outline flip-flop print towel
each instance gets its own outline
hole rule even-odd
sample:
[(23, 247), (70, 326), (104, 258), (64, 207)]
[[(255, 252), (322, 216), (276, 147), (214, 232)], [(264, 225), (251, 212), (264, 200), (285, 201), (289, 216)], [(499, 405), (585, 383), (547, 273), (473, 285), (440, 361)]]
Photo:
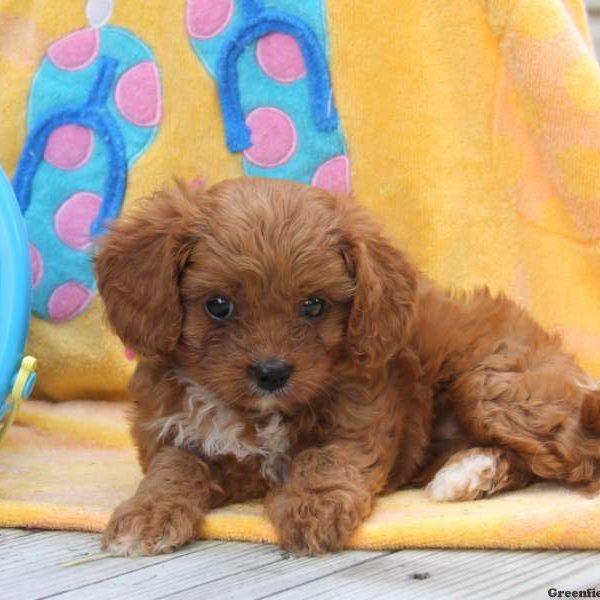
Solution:
[(192, 47), (215, 81), (218, 90), (226, 144), (231, 153), (243, 152), (244, 172), (251, 175), (292, 179), (341, 192), (350, 190), (350, 168), (333, 93), (328, 61), (328, 43), (323, 0), (296, 1), (291, 0), (186, 0), (186, 27)]
[[(351, 189), (428, 275), (458, 290), (484, 284), (517, 298), (546, 328), (561, 331), (567, 346), (593, 375), (600, 376), (600, 74), (588, 35), (583, 0), (420, 0), (364, 2), (341, 0), (156, 0), (152, 3), (102, 0), (0, 1), (0, 164), (21, 190), (21, 171), (34, 131), (58, 111), (80, 111), (89, 101), (112, 118), (125, 149), (126, 185), (118, 202), (123, 170), (109, 168), (110, 146), (90, 124), (69, 120), (50, 132), (44, 147), (30, 146), (40, 162), (28, 175), (32, 194), (19, 194), (30, 229), (35, 273), (35, 310), (29, 351), (39, 358), (38, 394), (55, 399), (122, 397), (134, 363), (126, 361), (122, 346), (105, 325), (89, 262), (94, 237), (108, 220), (177, 175), (193, 181), (200, 175), (209, 183), (247, 173), (290, 178), (344, 191)], [(110, 61), (118, 62), (111, 85)]]
[(100, 28), (88, 27), (70, 33), (50, 45), (33, 81), (29, 100), (27, 122), (29, 131), (14, 178), (14, 187), (28, 226), (33, 273), (33, 309), (38, 316), (56, 322), (72, 319), (87, 308), (95, 291), (95, 281), (90, 257), (94, 237), (103, 231), (105, 223), (118, 216), (126, 190), (128, 171), (139, 156), (148, 148), (156, 134), (161, 117), (161, 90), (158, 68), (150, 49), (131, 33), (121, 28), (105, 26)]

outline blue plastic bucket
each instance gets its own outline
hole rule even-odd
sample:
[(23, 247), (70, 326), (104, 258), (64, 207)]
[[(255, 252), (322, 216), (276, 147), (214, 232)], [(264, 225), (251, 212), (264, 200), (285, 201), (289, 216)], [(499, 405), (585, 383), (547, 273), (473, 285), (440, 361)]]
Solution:
[(35, 382), (35, 373), (36, 361), (31, 357), (24, 357), (24, 353), (30, 321), (31, 307), (31, 273), (28, 242), (25, 224), (11, 185), (0, 168), (0, 421), (0, 438), (13, 420), (20, 401), (30, 395)]

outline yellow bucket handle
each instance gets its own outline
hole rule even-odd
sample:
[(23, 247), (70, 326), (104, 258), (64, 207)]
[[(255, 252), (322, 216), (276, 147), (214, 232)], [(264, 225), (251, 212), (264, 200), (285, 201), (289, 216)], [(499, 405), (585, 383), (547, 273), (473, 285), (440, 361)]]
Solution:
[(29, 397), (35, 384), (36, 378), (37, 359), (31, 356), (27, 356), (23, 358), (18, 374), (15, 379), (10, 395), (9, 403), (11, 406), (9, 411), (3, 422), (0, 426), (0, 442), (14, 421), (18, 412), (22, 400)]

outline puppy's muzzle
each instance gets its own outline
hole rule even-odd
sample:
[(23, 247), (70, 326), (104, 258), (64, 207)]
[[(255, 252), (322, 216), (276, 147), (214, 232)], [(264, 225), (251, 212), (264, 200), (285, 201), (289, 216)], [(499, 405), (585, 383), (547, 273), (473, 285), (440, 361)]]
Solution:
[(275, 358), (271, 358), (249, 367), (249, 372), (250, 376), (259, 388), (269, 392), (273, 392), (284, 387), (287, 383), (294, 369), (294, 366), (284, 361)]

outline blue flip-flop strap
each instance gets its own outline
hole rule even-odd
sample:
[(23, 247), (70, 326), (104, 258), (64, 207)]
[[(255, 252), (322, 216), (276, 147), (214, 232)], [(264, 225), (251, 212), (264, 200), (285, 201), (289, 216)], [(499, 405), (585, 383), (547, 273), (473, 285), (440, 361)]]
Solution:
[(312, 113), (316, 128), (323, 132), (333, 131), (338, 125), (338, 113), (333, 103), (332, 89), (327, 60), (317, 37), (310, 27), (301, 19), (282, 11), (264, 10), (256, 0), (246, 0), (242, 4), (246, 15), (255, 15), (239, 29), (223, 50), (217, 69), (217, 84), (224, 124), (227, 147), (232, 153), (241, 152), (251, 146), (250, 131), (245, 122), (238, 83), (237, 62), (245, 48), (250, 44), (271, 33), (283, 33), (293, 36), (300, 46), (306, 66), (310, 93)]
[(106, 102), (116, 75), (117, 60), (107, 57), (101, 57), (98, 74), (85, 104), (77, 108), (60, 110), (52, 113), (33, 130), (28, 137), (13, 179), (13, 185), (21, 211), (24, 215), (30, 204), (33, 180), (43, 156), (50, 135), (58, 128), (65, 125), (78, 125), (90, 128), (106, 143), (109, 156), (109, 172), (99, 213), (91, 227), (92, 236), (103, 232), (106, 221), (118, 217), (127, 182), (127, 165), (125, 141), (115, 120), (106, 107)]

